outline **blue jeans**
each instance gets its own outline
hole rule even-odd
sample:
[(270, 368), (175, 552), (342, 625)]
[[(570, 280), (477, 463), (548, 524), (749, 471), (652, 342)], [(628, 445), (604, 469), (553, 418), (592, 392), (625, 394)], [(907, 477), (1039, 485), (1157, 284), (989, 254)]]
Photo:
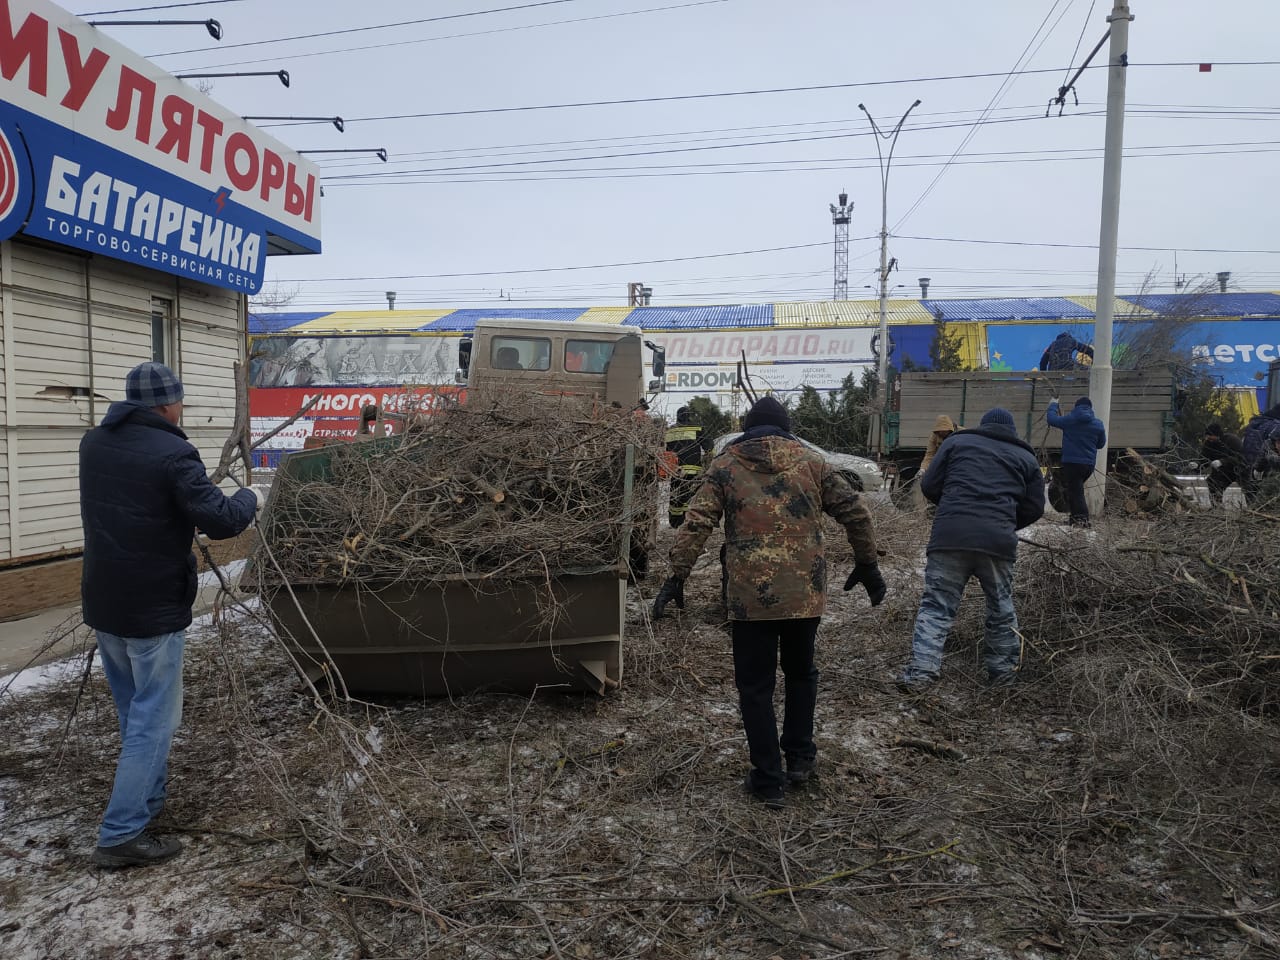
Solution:
[(113, 846), (124, 843), (139, 835), (164, 804), (170, 743), (182, 716), (182, 666), (185, 630), (148, 638), (124, 638), (97, 630), (98, 651), (118, 714), (122, 746), (111, 795), (100, 829), (99, 846)]
[(929, 552), (925, 572), (925, 587), (914, 629), (911, 661), (904, 675), (909, 680), (935, 680), (941, 671), (944, 643), (953, 624), (967, 583), (971, 576), (976, 576), (985, 592), (987, 610), (984, 633), (984, 660), (990, 679), (1002, 676), (1019, 669), (1021, 647), (1012, 595), (1014, 561), (1002, 559), (981, 552), (962, 550), (935, 550)]

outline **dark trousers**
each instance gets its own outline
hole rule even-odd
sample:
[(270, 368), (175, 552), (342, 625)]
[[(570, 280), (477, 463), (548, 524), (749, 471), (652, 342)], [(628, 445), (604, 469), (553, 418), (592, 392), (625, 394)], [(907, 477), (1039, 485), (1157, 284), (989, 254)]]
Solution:
[[(759, 788), (784, 785), (782, 754), (790, 761), (815, 759), (816, 753), (813, 731), (819, 672), (814, 663), (815, 640), (820, 618), (753, 621), (732, 621), (732, 633), (735, 676), (744, 728), (749, 745), (753, 784)], [(784, 674), (785, 702), (782, 735), (779, 739), (773, 703), (777, 667), (780, 661)]]
[(1094, 465), (1063, 462), (1059, 474), (1063, 482), (1071, 525), (1089, 525), (1089, 512), (1085, 495), (1085, 483), (1092, 476)]
[[(1238, 479), (1235, 470), (1226, 467), (1211, 470), (1208, 475), (1206, 481), (1210, 498), (1212, 505), (1222, 505), (1225, 490)], [(1244, 486), (1242, 481), (1242, 490)]]

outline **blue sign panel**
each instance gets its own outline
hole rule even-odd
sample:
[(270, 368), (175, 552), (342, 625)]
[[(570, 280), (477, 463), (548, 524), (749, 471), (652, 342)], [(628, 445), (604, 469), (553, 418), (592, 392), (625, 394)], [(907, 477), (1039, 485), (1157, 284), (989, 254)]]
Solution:
[[(1152, 343), (1162, 352), (1174, 352), (1202, 365), (1205, 372), (1220, 379), (1224, 386), (1257, 388), (1269, 363), (1280, 358), (1280, 319), (1263, 320), (1232, 320), (1179, 322), (1158, 331), (1147, 321), (1116, 323), (1114, 330), (1113, 364), (1121, 368), (1134, 365), (1137, 352), (1145, 352)], [(1000, 371), (1018, 371), (1036, 369), (1044, 351), (1058, 334), (1065, 331), (1081, 342), (1093, 343), (1093, 323), (1033, 324), (992, 324), (986, 325), (989, 369)]]
[(320, 249), (319, 171), (314, 164), (194, 89), (48, 0), (0, 0), (0, 240), (20, 233), (250, 294), (260, 291), (268, 247), (272, 253), (318, 253)]
[[(0, 240), (19, 232), (212, 284), (257, 293), (263, 282), (267, 229), (267, 218), (230, 199), (231, 190), (209, 191), (130, 156), (87, 139), (25, 111), (0, 102), (0, 174), (5, 180), (0, 196), (13, 196), (8, 216), (0, 215)], [(15, 142), (24, 145), (20, 154), (14, 150)]]

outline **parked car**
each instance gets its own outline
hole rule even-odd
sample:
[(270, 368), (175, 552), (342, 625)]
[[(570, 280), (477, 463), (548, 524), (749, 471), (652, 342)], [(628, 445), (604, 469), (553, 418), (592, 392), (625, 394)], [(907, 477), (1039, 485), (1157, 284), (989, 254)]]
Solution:
[[(866, 492), (878, 492), (883, 488), (884, 478), (880, 467), (872, 460), (856, 455), (830, 452), (802, 438), (797, 438), (801, 443), (823, 457), (826, 463), (843, 476), (855, 490)], [(742, 436), (741, 431), (721, 436), (714, 441), (711, 455), (718, 455), (732, 442)]]

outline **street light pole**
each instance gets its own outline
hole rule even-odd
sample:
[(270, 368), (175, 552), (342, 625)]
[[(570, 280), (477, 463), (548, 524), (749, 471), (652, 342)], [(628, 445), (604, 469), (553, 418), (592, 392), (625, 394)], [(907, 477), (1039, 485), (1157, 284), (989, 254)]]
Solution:
[[(887, 400), (889, 341), (887, 318), (888, 278), (889, 270), (887, 250), (887, 192), (889, 171), (896, 142), (904, 123), (911, 111), (921, 104), (918, 98), (907, 110), (890, 133), (883, 133), (864, 104), (860, 103), (859, 107), (866, 115), (876, 136), (876, 144), (882, 183), (882, 225), (880, 235), (879, 306), (878, 390), (881, 410), (885, 407)], [(882, 153), (880, 140), (890, 140), (887, 157)], [(877, 427), (876, 432), (877, 440), (879, 433), (879, 416), (872, 418)]]

